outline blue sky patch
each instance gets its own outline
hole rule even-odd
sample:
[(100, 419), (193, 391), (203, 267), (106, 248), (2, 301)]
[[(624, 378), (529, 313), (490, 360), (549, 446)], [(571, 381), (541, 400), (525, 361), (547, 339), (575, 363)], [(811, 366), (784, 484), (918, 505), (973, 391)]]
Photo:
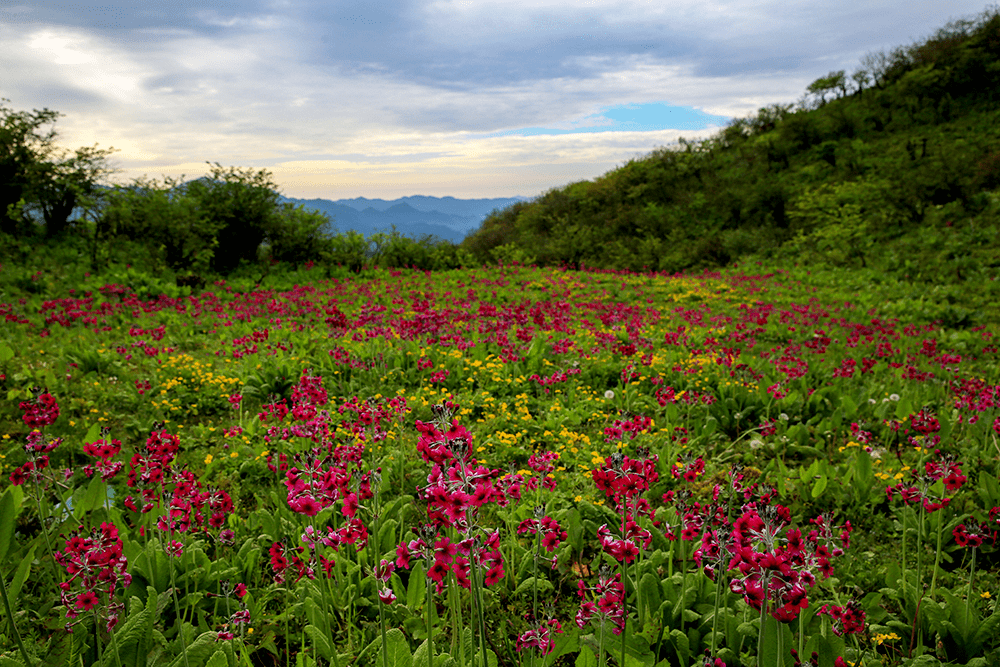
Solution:
[(560, 128), (528, 127), (499, 132), (489, 136), (501, 136), (516, 135), (527, 136), (626, 131), (687, 130), (699, 130), (714, 126), (723, 126), (730, 121), (730, 117), (709, 114), (693, 107), (675, 106), (664, 103), (647, 103), (643, 104), (621, 105), (608, 108), (597, 114), (585, 117), (571, 123), (572, 129)]

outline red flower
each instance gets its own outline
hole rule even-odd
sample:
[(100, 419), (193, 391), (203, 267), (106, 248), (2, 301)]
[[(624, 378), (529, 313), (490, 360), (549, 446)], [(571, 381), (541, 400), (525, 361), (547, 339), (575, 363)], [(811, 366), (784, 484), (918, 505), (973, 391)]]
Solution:
[(76, 607), (88, 611), (94, 608), (99, 602), (98, 596), (92, 591), (87, 590), (79, 594), (76, 600)]

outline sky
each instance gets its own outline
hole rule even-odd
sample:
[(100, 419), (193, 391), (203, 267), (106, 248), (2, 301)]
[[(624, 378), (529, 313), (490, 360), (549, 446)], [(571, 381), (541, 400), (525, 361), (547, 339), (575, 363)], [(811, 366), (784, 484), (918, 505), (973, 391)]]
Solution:
[(99, 2), (51, 0), (0, 0), (0, 95), (13, 110), (50, 108), (64, 114), (56, 124), (63, 145), (113, 147), (117, 180), (203, 175), (210, 163), (268, 169), (284, 195), (305, 198), (393, 198), (417, 194), (466, 198), (532, 196), (571, 182), (594, 178), (658, 147), (711, 135), (733, 118), (745, 116), (768, 104), (800, 101), (809, 83), (833, 70), (855, 71), (864, 54), (922, 40), (953, 19), (972, 18), (987, 5), (966, 0), (509, 0), (111, 0)]

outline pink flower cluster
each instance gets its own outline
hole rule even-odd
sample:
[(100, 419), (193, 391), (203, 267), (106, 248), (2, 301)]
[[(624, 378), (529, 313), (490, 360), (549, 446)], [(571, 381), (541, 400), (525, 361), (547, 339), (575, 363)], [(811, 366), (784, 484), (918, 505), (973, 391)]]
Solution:
[(85, 443), (83, 447), (84, 453), (98, 460), (97, 463), (84, 465), (83, 472), (89, 479), (95, 472), (100, 474), (102, 480), (106, 482), (114, 478), (123, 467), (123, 462), (110, 460), (121, 452), (122, 444), (120, 440), (114, 439), (109, 439), (105, 436), (102, 440), (91, 443)]
[(32, 401), (19, 402), (19, 408), (23, 411), (22, 420), (29, 428), (35, 429), (44, 427), (53, 424), (59, 416), (60, 408), (55, 398), (48, 391), (40, 392)]
[(67, 627), (71, 627), (80, 613), (94, 610), (97, 615), (106, 621), (106, 628), (109, 633), (117, 624), (124, 605), (120, 602), (115, 601), (115, 595), (119, 588), (127, 588), (131, 582), (131, 576), (127, 571), (127, 560), (123, 554), (123, 544), (115, 524), (103, 523), (88, 536), (75, 535), (66, 540), (66, 547), (55, 555), (56, 561), (65, 568), (69, 579), (59, 584), (62, 602), (66, 609), (67, 618), (71, 620)]
[(625, 593), (620, 574), (616, 573), (612, 575), (605, 567), (599, 575), (597, 584), (592, 587), (588, 587), (583, 580), (577, 580), (578, 596), (583, 600), (576, 614), (576, 624), (582, 629), (589, 623), (596, 619), (599, 627), (610, 622), (613, 634), (620, 635), (624, 629), (626, 620), (625, 611)]
[(40, 482), (45, 479), (45, 471), (49, 466), (50, 461), (48, 455), (62, 443), (62, 438), (52, 438), (45, 435), (40, 431), (34, 430), (27, 435), (24, 450), (28, 457), (27, 461), (13, 471), (9, 477), (12, 484), (16, 486), (22, 485), (28, 481)]
[(531, 518), (523, 520), (518, 526), (517, 531), (517, 535), (532, 535), (541, 534), (541, 546), (545, 548), (547, 552), (551, 553), (560, 545), (562, 541), (566, 540), (568, 535), (556, 520), (548, 516), (545, 516), (540, 519)]
[(422, 559), (426, 567), (426, 576), (435, 583), (436, 592), (440, 594), (444, 589), (446, 576), (453, 571), (458, 584), (465, 589), (471, 586), (470, 569), (473, 564), (485, 571), (484, 582), (486, 586), (492, 586), (499, 582), (505, 575), (503, 559), (499, 547), (500, 538), (498, 531), (487, 533), (482, 545), (477, 544), (477, 538), (471, 536), (455, 544), (446, 535), (429, 542), (433, 526), (426, 531), (428, 539), (421, 538), (401, 543), (397, 548), (396, 567), (409, 569), (414, 557)]

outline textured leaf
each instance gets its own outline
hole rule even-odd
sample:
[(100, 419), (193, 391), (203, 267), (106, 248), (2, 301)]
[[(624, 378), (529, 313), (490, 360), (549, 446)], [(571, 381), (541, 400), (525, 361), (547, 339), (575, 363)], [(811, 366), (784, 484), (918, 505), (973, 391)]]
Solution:
[(13, 532), (15, 521), (15, 505), (13, 487), (10, 487), (0, 498), (0, 562), (4, 561), (13, 541)]
[(986, 642), (1000, 634), (1000, 613), (995, 612), (983, 621), (976, 630), (967, 648), (970, 653), (978, 652)]
[(406, 597), (407, 605), (411, 610), (417, 610), (423, 606), (426, 589), (426, 578), (422, 562), (418, 563), (413, 566), (410, 572), (409, 580)]
[(12, 611), (17, 611), (19, 607), (20, 595), (21, 588), (27, 579), (37, 546), (37, 545), (31, 547), (27, 554), (23, 557), (12, 579), (8, 591), (8, 595), (12, 607)]
[[(376, 665), (380, 666), (387, 663), (389, 667), (412, 667), (412, 658), (408, 644), (402, 632), (396, 628), (391, 628), (386, 633), (386, 641), (385, 646), (380, 647), (376, 660)], [(383, 662), (383, 653), (387, 659), (386, 662)]]
[(84, 437), (84, 443), (90, 443), (97, 442), (101, 437), (101, 423), (95, 423), (89, 427)]
[(674, 628), (670, 633), (670, 639), (673, 644), (679, 660), (679, 664), (685, 665), (690, 663), (690, 645), (688, 637), (679, 629)]
[(226, 653), (221, 650), (217, 650), (207, 662), (205, 667), (229, 667), (228, 659)]
[[(145, 664), (145, 660), (148, 652), (144, 647), (151, 635), (152, 617), (150, 609), (146, 607), (138, 607), (125, 621), (123, 625), (116, 629), (114, 636), (114, 643), (117, 647), (117, 653), (113, 648), (105, 652), (103, 656), (103, 663), (106, 667), (117, 666), (120, 657), (122, 664), (131, 667), (140, 667)], [(137, 597), (132, 600), (138, 601)]]
[(532, 594), (534, 587), (537, 583), (539, 595), (546, 595), (554, 590), (553, 584), (546, 579), (529, 577), (518, 586), (514, 595)]
[(659, 608), (661, 603), (660, 586), (660, 580), (651, 573), (647, 572), (640, 579), (639, 589), (642, 605), (647, 610), (646, 614), (652, 614)]
[(171, 663), (171, 667), (203, 667), (210, 656), (214, 654), (217, 649), (217, 632), (204, 632), (195, 639), (193, 643), (188, 644), (186, 653), (187, 659), (187, 664), (186, 666), (184, 654), (180, 653), (177, 656)]
[(811, 493), (812, 498), (815, 499), (819, 498), (825, 490), (828, 483), (828, 475), (822, 474), (816, 481), (813, 486)]
[(324, 632), (314, 625), (310, 624), (305, 626), (305, 630), (316, 649), (317, 653), (329, 660), (333, 658), (334, 652), (330, 639), (326, 637)]
[(598, 667), (598, 659), (594, 652), (584, 647), (579, 653), (575, 662), (575, 667)]

